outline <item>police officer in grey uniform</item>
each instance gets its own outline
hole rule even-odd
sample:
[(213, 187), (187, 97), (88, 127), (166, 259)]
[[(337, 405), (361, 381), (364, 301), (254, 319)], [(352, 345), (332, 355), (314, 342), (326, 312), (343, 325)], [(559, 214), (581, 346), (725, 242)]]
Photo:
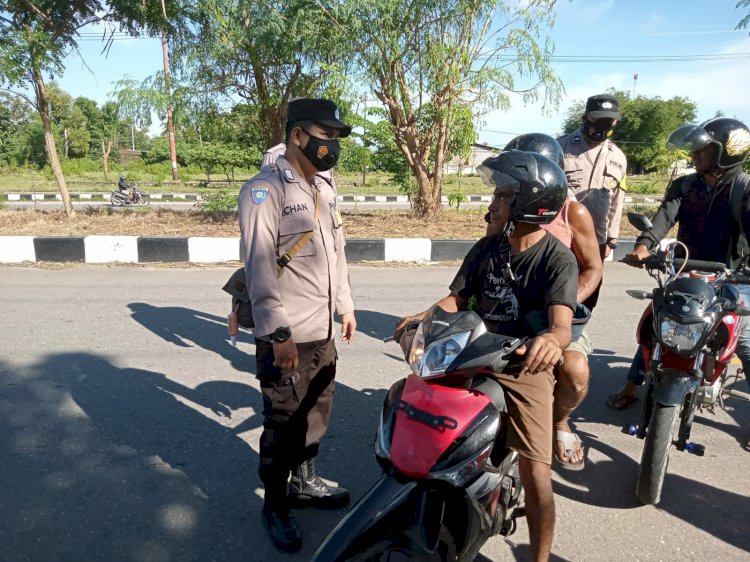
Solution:
[(316, 174), (330, 170), (339, 158), (339, 138), (349, 135), (351, 127), (340, 121), (336, 105), (329, 100), (301, 98), (289, 103), (286, 150), (241, 188), (239, 202), (240, 225), (247, 281), (255, 325), (257, 374), (264, 400), (264, 430), (260, 440), (260, 477), (265, 489), (263, 518), (275, 547), (292, 552), (300, 549), (302, 541), (301, 532), (289, 508), (313, 505), (333, 507), (347, 505), (350, 496), (345, 489), (327, 485), (316, 473), (315, 462), (319, 442), (326, 432), (331, 415), (337, 355), (334, 342), (334, 314), (340, 316), (342, 340), (348, 343), (354, 336), (356, 325), (344, 249), (345, 241), (334, 187)]
[[(620, 117), (620, 103), (613, 95), (601, 94), (588, 98), (581, 126), (572, 133), (558, 138), (564, 154), (564, 168), (569, 186), (575, 195), (577, 200), (587, 208), (593, 220), (600, 249), (600, 256), (603, 261), (617, 245), (619, 235), (626, 183), (626, 157), (610, 138)], [(597, 304), (601, 283), (585, 303), (591, 310)]]

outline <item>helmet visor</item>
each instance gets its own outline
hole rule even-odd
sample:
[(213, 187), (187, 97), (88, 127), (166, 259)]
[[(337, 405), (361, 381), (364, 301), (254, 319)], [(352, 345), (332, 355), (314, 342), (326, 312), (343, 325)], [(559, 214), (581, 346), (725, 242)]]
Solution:
[(673, 131), (670, 135), (666, 144), (667, 148), (678, 150), (685, 150), (690, 152), (694, 152), (706, 147), (714, 140), (712, 136), (700, 126), (694, 125), (684, 125)]

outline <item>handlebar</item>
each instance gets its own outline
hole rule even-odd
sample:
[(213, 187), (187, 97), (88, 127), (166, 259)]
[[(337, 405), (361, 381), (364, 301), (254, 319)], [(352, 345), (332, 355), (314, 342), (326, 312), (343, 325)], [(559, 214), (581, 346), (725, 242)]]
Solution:
[(676, 258), (673, 263), (677, 269), (684, 267), (685, 270), (708, 271), (718, 273), (726, 271), (727, 267), (725, 263), (690, 259), (685, 260), (680, 258)]
[[(690, 271), (703, 271), (719, 273), (726, 271), (727, 267), (725, 263), (691, 259), (675, 258), (672, 263), (677, 270), (682, 269)], [(623, 263), (630, 264), (635, 264), (639, 263), (649, 269), (660, 269), (666, 265), (666, 261), (663, 256), (657, 255), (651, 255), (638, 261), (625, 259), (619, 260)]]

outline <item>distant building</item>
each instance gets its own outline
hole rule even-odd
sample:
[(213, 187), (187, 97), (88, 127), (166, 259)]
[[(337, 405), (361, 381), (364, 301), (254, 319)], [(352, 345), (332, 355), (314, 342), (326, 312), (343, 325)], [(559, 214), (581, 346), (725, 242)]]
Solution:
[(476, 168), (487, 158), (501, 152), (501, 149), (484, 144), (474, 143), (468, 158), (462, 159), (457, 157), (452, 159), (443, 166), (443, 174), (457, 174), (460, 170), (461, 175), (476, 174)]
[(142, 158), (144, 151), (139, 150), (123, 149), (119, 149), (121, 161), (124, 164), (139, 160), (142, 160)]

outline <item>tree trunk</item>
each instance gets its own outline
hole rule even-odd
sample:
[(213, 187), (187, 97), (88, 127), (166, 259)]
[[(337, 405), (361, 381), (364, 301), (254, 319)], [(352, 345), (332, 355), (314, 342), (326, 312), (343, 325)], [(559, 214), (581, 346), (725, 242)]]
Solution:
[(68, 130), (66, 127), (63, 131), (64, 145), (63, 156), (66, 160), (69, 156), (69, 135)]
[(103, 164), (104, 176), (105, 180), (108, 180), (109, 170), (108, 164), (109, 158), (113, 144), (111, 140), (105, 142), (102, 138), (102, 152)]
[(72, 206), (64, 175), (62, 171), (56, 149), (56, 144), (53, 136), (45, 85), (40, 69), (33, 68), (34, 87), (36, 98), (36, 106), (42, 120), (45, 140), (45, 147), (48, 159), (59, 188), (66, 213), (69, 218), (75, 216), (75, 212)]
[[(168, 56), (168, 42), (166, 32), (162, 32), (163, 64), (164, 68), (165, 88), (165, 93), (167, 101), (167, 123), (171, 161), (172, 177), (173, 182), (178, 180), (176, 149), (174, 129), (173, 112), (170, 87), (170, 76)], [(166, 20), (166, 11), (164, 1), (162, 4)]]

